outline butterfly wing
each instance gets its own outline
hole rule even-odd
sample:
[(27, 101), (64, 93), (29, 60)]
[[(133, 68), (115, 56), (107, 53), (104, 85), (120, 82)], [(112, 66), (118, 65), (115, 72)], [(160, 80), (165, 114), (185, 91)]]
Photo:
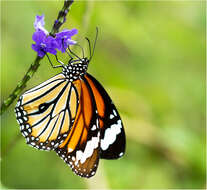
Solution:
[(56, 150), (57, 154), (69, 165), (76, 174), (82, 177), (87, 177), (87, 178), (91, 177), (95, 174), (98, 164), (99, 160), (100, 146), (100, 131), (99, 124), (96, 111), (96, 107), (95, 102), (92, 95), (92, 91), (87, 83), (87, 81), (83, 79), (84, 80), (77, 80), (73, 82), (74, 86), (79, 89), (79, 104), (77, 114), (75, 120), (71, 129), (67, 137), (64, 141)]
[(49, 150), (57, 148), (64, 140), (66, 138), (77, 112), (78, 104), (78, 97), (76, 88), (73, 87), (71, 83), (66, 80), (63, 74), (59, 74), (48, 80), (34, 88), (25, 92), (19, 99), (15, 108), (16, 115), (20, 128), (22, 135), (26, 138), (27, 144), (39, 149), (45, 150)]
[(125, 138), (125, 134), (122, 121), (118, 112), (111, 99), (105, 90), (99, 82), (93, 77), (90, 74), (86, 73), (85, 77), (89, 84), (92, 90), (95, 99), (96, 105), (98, 112), (99, 121), (100, 125), (101, 137), (101, 150), (100, 157), (106, 159), (115, 159), (120, 157), (124, 155), (125, 151), (125, 146), (126, 142)]
[(82, 177), (90, 177), (94, 175), (97, 169), (99, 158), (113, 159), (121, 157), (124, 153), (125, 149), (125, 136), (122, 122), (118, 113), (109, 96), (97, 80), (88, 74), (77, 80), (70, 83), (63, 74), (59, 74), (36, 87), (24, 93), (19, 99), (15, 109), (17, 120), (20, 125), (21, 132), (26, 139), (27, 143), (38, 149), (47, 150), (55, 150), (60, 157), (69, 165), (76, 174)]

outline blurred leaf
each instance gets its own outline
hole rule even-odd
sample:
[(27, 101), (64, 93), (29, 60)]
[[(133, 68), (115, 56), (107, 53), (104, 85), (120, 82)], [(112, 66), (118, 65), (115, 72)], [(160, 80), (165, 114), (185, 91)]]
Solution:
[[(171, 188), (194, 188), (198, 189), (205, 188), (206, 168), (206, 143), (205, 122), (206, 118), (205, 103), (205, 50), (206, 46), (205, 33), (205, 2), (187, 1), (146, 1), (95, 1), (91, 3), (84, 1), (76, 1), (72, 6), (70, 14), (63, 28), (77, 28), (79, 33), (76, 39), (84, 47), (86, 56), (88, 53), (87, 44), (83, 37), (88, 36), (93, 44), (95, 36), (95, 27), (99, 26), (99, 35), (94, 56), (89, 67), (89, 72), (101, 82), (112, 98), (122, 117), (126, 132), (127, 142), (127, 148), (125, 156), (119, 160), (101, 160), (96, 177), (84, 180), (74, 175), (69, 167), (53, 152), (45, 152), (36, 150), (26, 145), (22, 136), (16, 138), (20, 132), (13, 111), (14, 105), (2, 116), (1, 147), (2, 152), (1, 169), (1, 188), (42, 188), (62, 189), (67, 188), (114, 188), (118, 189)], [(1, 1), (1, 14), (2, 64), (1, 75), (1, 99), (6, 98), (26, 72), (36, 55), (31, 49), (34, 18), (36, 14), (45, 14), (46, 29), (50, 29), (59, 9), (62, 5), (62, 1)], [(44, 58), (39, 69), (29, 83), (26, 89), (33, 87), (60, 72), (60, 69), (51, 69), (48, 60)], [(68, 56), (59, 54), (58, 57), (67, 64)], [(74, 48), (75, 52), (80, 53), (79, 48)], [(51, 60), (56, 64), (55, 59), (51, 55)]]

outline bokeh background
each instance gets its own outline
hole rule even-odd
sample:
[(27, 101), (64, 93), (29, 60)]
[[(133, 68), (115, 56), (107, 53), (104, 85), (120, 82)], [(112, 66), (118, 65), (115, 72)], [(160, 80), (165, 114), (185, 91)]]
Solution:
[[(205, 129), (205, 30), (205, 1), (199, 1), (126, 1), (76, 1), (73, 5), (66, 22), (62, 28), (77, 28), (79, 32), (75, 39), (86, 48), (85, 36), (93, 40), (95, 36), (95, 26), (99, 27), (99, 35), (94, 57), (89, 66), (89, 73), (93, 74), (104, 86), (112, 98), (118, 109), (125, 125), (127, 144), (126, 154), (122, 159), (112, 161), (101, 160), (96, 176), (90, 179), (83, 179), (73, 174), (69, 167), (53, 152), (39, 151), (27, 145), (19, 130), (13, 110), (15, 103), (1, 116), (1, 188), (23, 189), (44, 188), (60, 189), (83, 188), (129, 189), (162, 188), (205, 188), (206, 184), (205, 179), (206, 162), (205, 153), (206, 148), (205, 143), (206, 136)], [(1, 101), (9, 95), (24, 75), (36, 56), (35, 52), (31, 49), (34, 19), (37, 14), (45, 14), (46, 29), (50, 30), (63, 3), (62, 1), (13, 1), (1, 1)], [(37, 85), (61, 71), (56, 69), (52, 69), (46, 57), (41, 62), (41, 66), (29, 82), (25, 90)], [(60, 59), (67, 63), (68, 55), (59, 55)]]

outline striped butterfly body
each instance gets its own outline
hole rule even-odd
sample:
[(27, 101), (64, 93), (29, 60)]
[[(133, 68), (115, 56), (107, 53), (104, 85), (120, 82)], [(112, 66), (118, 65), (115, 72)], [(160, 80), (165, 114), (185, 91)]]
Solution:
[(102, 86), (94, 77), (87, 73), (87, 68), (90, 61), (86, 58), (73, 61), (70, 60), (67, 66), (63, 66), (63, 72), (53, 77), (39, 85), (25, 92), (19, 99), (15, 108), (16, 117), (19, 124), (22, 135), (25, 137), (27, 144), (41, 150), (54, 150), (71, 168), (73, 172), (82, 177), (92, 177), (95, 173), (97, 169), (99, 158), (110, 159), (116, 159), (121, 157), (125, 151), (125, 135), (122, 122), (118, 112), (107, 93)]

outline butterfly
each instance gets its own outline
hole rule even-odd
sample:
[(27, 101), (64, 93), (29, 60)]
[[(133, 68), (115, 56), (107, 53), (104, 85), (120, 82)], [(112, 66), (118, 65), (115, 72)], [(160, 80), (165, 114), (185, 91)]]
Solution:
[[(33, 147), (41, 150), (54, 151), (69, 165), (74, 173), (82, 177), (88, 178), (94, 176), (96, 172), (100, 158), (107, 159), (116, 159), (122, 157), (125, 152), (125, 134), (122, 121), (118, 112), (111, 99), (101, 84), (91, 75), (87, 71), (88, 65), (92, 57), (90, 42), (87, 38), (89, 43), (90, 55), (90, 60), (86, 57), (80, 58), (70, 50), (71, 53), (77, 57), (77, 59), (71, 58), (67, 65), (61, 65), (62, 72), (39, 85), (25, 92), (20, 97), (15, 108), (16, 117), (19, 124), (21, 133), (25, 138), (27, 143)], [(93, 52), (94, 54), (95, 42), (94, 44)]]

